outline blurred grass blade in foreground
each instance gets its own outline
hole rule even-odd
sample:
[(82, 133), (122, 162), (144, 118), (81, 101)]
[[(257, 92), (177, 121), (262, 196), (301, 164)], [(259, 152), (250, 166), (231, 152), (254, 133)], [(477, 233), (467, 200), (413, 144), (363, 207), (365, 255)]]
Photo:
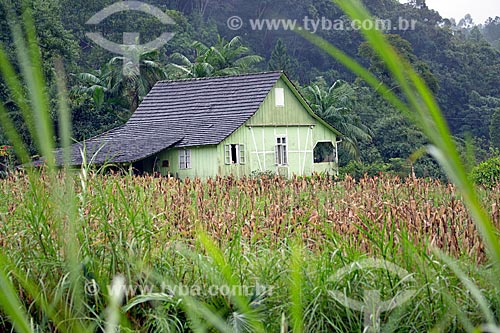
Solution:
[[(422, 79), (418, 76), (409, 63), (402, 59), (386, 39), (383, 33), (375, 29), (367, 30), (362, 28), (361, 31), (371, 46), (388, 68), (400, 86), (406, 101), (400, 98), (368, 71), (340, 50), (322, 38), (303, 30), (297, 32), (325, 51), (363, 79), (375, 89), (386, 99), (406, 115), (410, 116), (427, 136), (431, 144), (428, 148), (428, 152), (441, 164), (449, 178), (456, 184), (475, 222), (479, 228), (489, 251), (491, 258), (495, 263), (495, 269), (500, 270), (500, 244), (494, 227), (488, 215), (483, 208), (474, 188), (467, 176), (448, 127), (433, 95)], [(353, 20), (365, 21), (373, 19), (359, 0), (336, 0), (335, 2)], [(500, 280), (497, 286), (500, 287)]]

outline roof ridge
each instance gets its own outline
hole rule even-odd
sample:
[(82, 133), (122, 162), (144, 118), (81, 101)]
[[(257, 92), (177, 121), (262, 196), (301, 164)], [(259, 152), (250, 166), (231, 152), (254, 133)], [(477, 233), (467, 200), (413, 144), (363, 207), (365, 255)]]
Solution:
[(213, 80), (217, 79), (234, 78), (248, 76), (256, 76), (268, 74), (285, 74), (284, 71), (263, 71), (265, 72), (247, 73), (238, 74), (219, 76), (202, 77), (196, 78), (172, 79), (173, 80), (163, 80), (157, 81), (157, 84), (162, 83), (187, 82), (185, 81), (198, 81)]

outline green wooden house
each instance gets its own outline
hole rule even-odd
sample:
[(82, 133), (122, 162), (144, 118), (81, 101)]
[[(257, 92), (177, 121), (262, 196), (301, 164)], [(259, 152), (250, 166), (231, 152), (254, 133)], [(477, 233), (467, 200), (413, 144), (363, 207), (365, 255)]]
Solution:
[(87, 141), (73, 145), (72, 154), (72, 165), (82, 165), (84, 155), (87, 163), (101, 164), (110, 163), (132, 166), (142, 172), (157, 173), (182, 178), (205, 178), (231, 175), (240, 177), (262, 172), (272, 172), (287, 177), (294, 175), (310, 175), (315, 172), (337, 173), (337, 144), (340, 133), (315, 114), (286, 75), (281, 72), (262, 73), (212, 78), (158, 82), (126, 124)]

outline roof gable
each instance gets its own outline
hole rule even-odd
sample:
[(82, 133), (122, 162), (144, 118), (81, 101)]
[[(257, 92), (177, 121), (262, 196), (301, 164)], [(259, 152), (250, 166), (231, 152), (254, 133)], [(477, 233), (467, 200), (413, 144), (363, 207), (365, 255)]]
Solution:
[[(296, 96), (292, 90), (285, 82), (282, 78), (280, 78), (264, 100), (259, 109), (245, 124), (248, 126), (277, 126), (306, 125), (304, 124), (311, 125), (318, 123), (307, 111), (301, 102)], [(284, 106), (276, 106), (276, 90), (280, 88), (284, 90)]]
[(283, 73), (282, 78), (287, 85), (291, 90), (298, 100), (303, 106), (305, 109), (311, 116), (338, 136), (340, 137), (344, 135), (336, 129), (327, 122), (322, 118), (315, 113), (305, 98), (293, 83), (288, 77), (285, 73)]

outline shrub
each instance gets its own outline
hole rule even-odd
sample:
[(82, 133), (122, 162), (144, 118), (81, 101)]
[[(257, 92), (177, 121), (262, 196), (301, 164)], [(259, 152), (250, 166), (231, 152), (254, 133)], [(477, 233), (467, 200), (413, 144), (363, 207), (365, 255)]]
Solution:
[(387, 163), (379, 162), (369, 164), (365, 164), (360, 162), (354, 161), (350, 161), (349, 164), (344, 167), (341, 167), (339, 171), (339, 176), (341, 180), (347, 175), (348, 175), (356, 179), (360, 179), (366, 176), (372, 177), (377, 176), (383, 173), (389, 173), (391, 170), (391, 165)]
[(492, 187), (500, 183), (500, 157), (496, 156), (485, 161), (481, 163), (474, 168), (471, 173), (471, 178), (476, 184), (481, 185), (487, 187)]
[(12, 147), (10, 146), (2, 145), (4, 146), (0, 146), (0, 178), (5, 178), (12, 169), (14, 165), (14, 157), (12, 149)]
[(251, 172), (250, 177), (252, 179), (268, 178), (271, 179), (275, 177), (276, 175), (276, 173), (270, 170), (262, 171), (255, 170)]

